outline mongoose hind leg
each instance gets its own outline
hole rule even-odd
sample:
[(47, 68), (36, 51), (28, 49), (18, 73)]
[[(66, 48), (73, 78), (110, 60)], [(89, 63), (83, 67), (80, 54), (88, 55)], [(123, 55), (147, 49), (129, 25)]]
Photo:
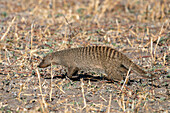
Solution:
[(126, 74), (127, 73), (129, 69), (124, 66), (125, 65), (120, 65), (120, 68), (118, 68), (121, 73), (122, 71), (122, 74)]
[(123, 78), (122, 73), (118, 72), (114, 72), (116, 71), (112, 72), (109, 74), (108, 75), (108, 79), (116, 81), (120, 81), (124, 79)]
[(73, 78), (71, 77), (75, 75), (78, 73), (79, 69), (80, 68), (74, 67), (68, 67), (67, 77), (68, 76), (69, 78)]
[(120, 71), (118, 67), (111, 67), (111, 68), (106, 70), (106, 74), (108, 75), (108, 79), (116, 81), (120, 81), (123, 80), (122, 72)]
[(127, 80), (126, 79), (127, 74), (129, 70), (130, 69), (128, 69), (124, 66), (122, 64), (118, 71), (120, 72), (123, 78), (123, 79), (121, 80), (126, 80), (126, 85), (127, 84), (131, 83), (130, 82), (129, 78), (127, 78)]

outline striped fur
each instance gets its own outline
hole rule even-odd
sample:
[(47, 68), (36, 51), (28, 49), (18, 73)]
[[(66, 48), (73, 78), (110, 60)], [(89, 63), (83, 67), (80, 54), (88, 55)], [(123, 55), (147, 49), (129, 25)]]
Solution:
[(130, 67), (131, 67), (133, 71), (142, 76), (147, 78), (151, 78), (145, 75), (147, 74), (147, 73), (134, 63), (125, 55), (115, 49), (105, 46), (89, 46), (87, 47), (73, 48), (55, 52), (49, 54), (45, 57), (43, 59), (39, 66), (41, 68), (43, 68), (49, 66), (51, 63), (59, 65), (62, 65), (68, 68), (68, 72), (67, 74), (70, 78), (80, 70), (94, 71), (98, 73), (103, 73), (107, 74), (107, 78), (109, 79), (116, 80), (122, 80), (124, 75), (126, 75), (126, 74)]

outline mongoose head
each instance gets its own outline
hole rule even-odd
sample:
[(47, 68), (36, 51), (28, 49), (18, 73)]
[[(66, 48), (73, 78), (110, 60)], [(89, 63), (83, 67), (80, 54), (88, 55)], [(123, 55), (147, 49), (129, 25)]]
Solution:
[(55, 54), (51, 53), (49, 54), (43, 58), (42, 62), (38, 65), (38, 67), (43, 68), (50, 66), (52, 64), (59, 64), (60, 61), (58, 57), (57, 58), (56, 54), (54, 59), (54, 55)]

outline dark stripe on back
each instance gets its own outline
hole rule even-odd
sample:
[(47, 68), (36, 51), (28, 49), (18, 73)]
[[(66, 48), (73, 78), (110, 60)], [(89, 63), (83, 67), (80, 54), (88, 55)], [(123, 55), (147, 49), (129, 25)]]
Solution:
[(98, 46), (97, 49), (97, 56), (100, 61), (101, 58), (101, 46)]
[(81, 60), (85, 59), (84, 58), (84, 48), (80, 48), (81, 52), (80, 50)]
[(86, 61), (87, 57), (87, 47), (85, 47), (84, 50), (84, 58)]
[(91, 59), (92, 61), (93, 59), (93, 53), (91, 45), (89, 48), (89, 56)]
[(98, 60), (97, 55), (97, 46), (94, 46), (94, 55), (96, 60)]
[(91, 55), (93, 60), (95, 60), (95, 50), (94, 52), (95, 48), (94, 50), (95, 46), (92, 46), (91, 49)]

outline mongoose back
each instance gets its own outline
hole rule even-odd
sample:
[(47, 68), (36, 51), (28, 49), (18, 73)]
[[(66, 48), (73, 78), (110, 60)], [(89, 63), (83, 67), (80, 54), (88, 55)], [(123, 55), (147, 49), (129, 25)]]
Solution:
[(38, 67), (43, 68), (47, 67), (52, 64), (61, 65), (62, 65), (68, 68), (67, 76), (72, 79), (72, 75), (76, 75), (79, 70), (83, 70), (94, 71), (98, 73), (103, 73), (107, 74), (107, 78), (113, 80), (119, 81), (123, 79), (123, 77), (128, 71), (130, 67), (134, 71), (138, 74), (142, 76), (148, 78), (152, 78), (148, 76), (147, 77), (147, 73), (134, 63), (125, 55), (117, 50), (106, 46), (87, 46), (89, 47), (85, 47), (73, 48), (59, 51), (48, 54), (47, 56), (43, 58), (42, 62), (38, 65)]

